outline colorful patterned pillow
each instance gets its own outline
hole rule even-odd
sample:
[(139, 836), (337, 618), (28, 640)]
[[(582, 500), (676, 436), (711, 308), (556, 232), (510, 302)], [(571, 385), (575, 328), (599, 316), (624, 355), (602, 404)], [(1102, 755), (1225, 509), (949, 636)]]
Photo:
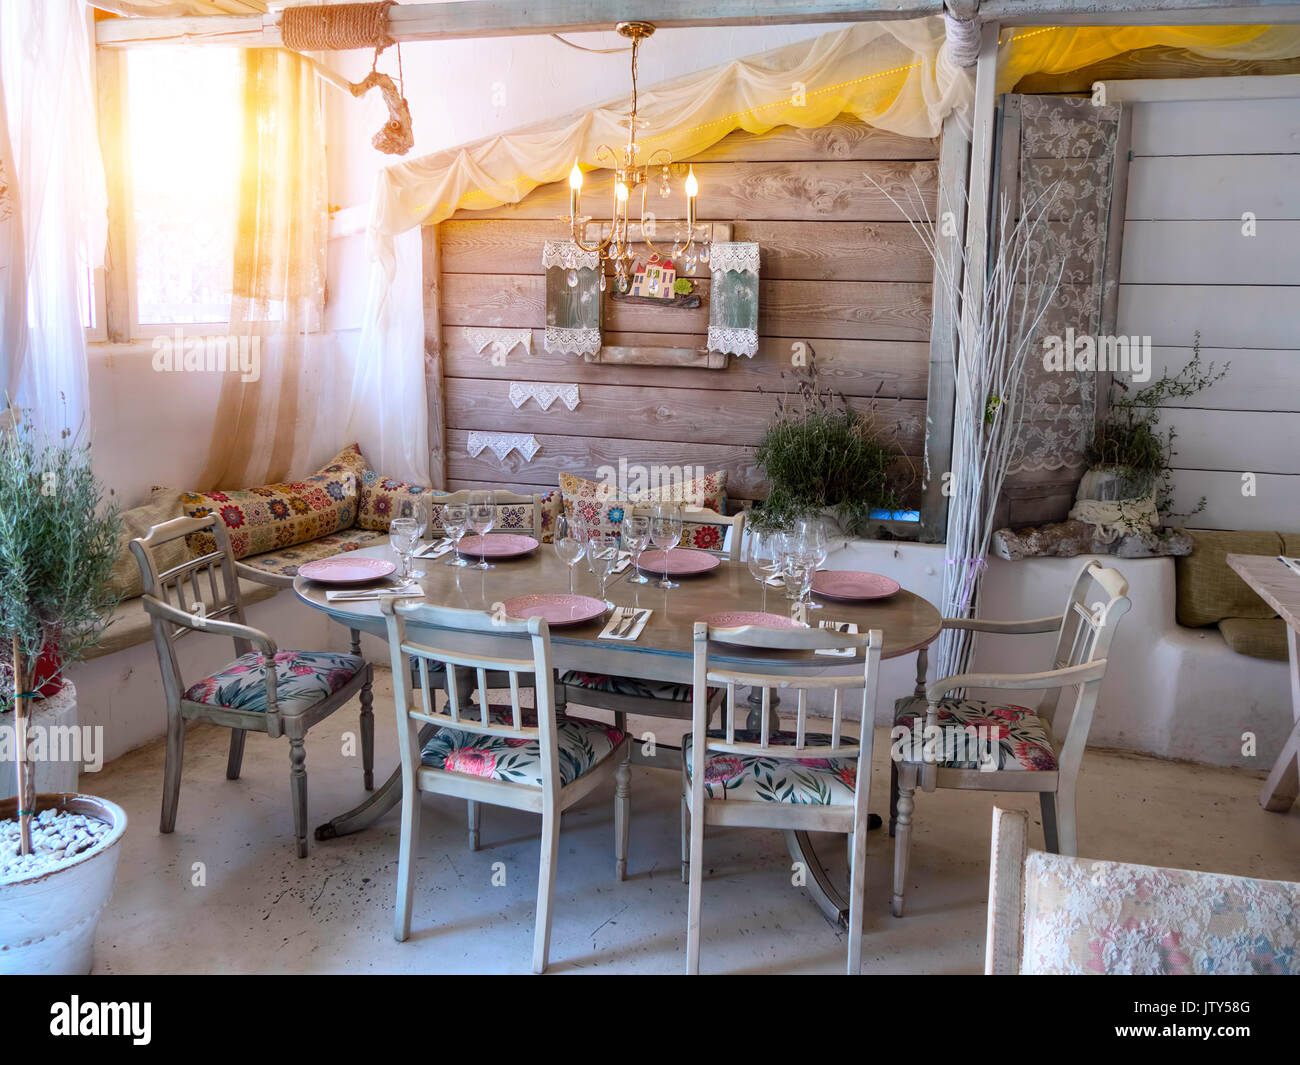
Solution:
[[(362, 459), (356, 445), (350, 445), (317, 473), (301, 481), (281, 483), (240, 490), (182, 493), (181, 504), (187, 516), (200, 517), (215, 513), (228, 530), (234, 557), (238, 559), (300, 544), (350, 527), (356, 519), (359, 479), (355, 467)], [(197, 555), (215, 550), (215, 540), (209, 533), (196, 533), (187, 538), (192, 551)]]
[(540, 523), (541, 539), (543, 543), (552, 543), (556, 520), (562, 511), (562, 501), (560, 489), (553, 489), (540, 496)]
[[(629, 503), (645, 504), (663, 500), (704, 507), (722, 514), (726, 504), (725, 487), (727, 474), (724, 469), (705, 476), (688, 480), (674, 480), (639, 493), (632, 498), (618, 487), (604, 482), (596, 482), (565, 473), (559, 474), (563, 513), (570, 517), (575, 514), (589, 525), (598, 526), (604, 534), (616, 536)], [(716, 526), (699, 527), (691, 523), (683, 523), (683, 546), (707, 546), (695, 543), (697, 533), (703, 528), (717, 530)], [(711, 539), (708, 533), (703, 533), (704, 539)]]
[[(421, 485), (380, 477), (374, 470), (365, 470), (360, 477), (360, 492), (357, 521), (359, 528), (387, 533), (391, 521), (396, 518), (415, 516), (417, 503), (425, 496), (435, 501), (450, 494)], [(425, 532), (442, 532), (436, 511), (434, 524), (439, 528)]]

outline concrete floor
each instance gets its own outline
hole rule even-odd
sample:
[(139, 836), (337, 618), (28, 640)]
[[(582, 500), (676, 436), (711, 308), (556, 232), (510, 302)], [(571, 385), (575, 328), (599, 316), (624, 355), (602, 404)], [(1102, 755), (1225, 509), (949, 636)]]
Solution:
[[(287, 742), (249, 734), (241, 780), (224, 779), (228, 732), (200, 724), (188, 736), (177, 831), (165, 837), (156, 832), (164, 753), (159, 740), (81, 778), (83, 790), (118, 801), (130, 816), (113, 898), (98, 925), (96, 973), (529, 972), (538, 858), (537, 817), (484, 806), (481, 851), (467, 851), (463, 802), (426, 797), (412, 936), (405, 944), (391, 938), (397, 843), (397, 810), (363, 833), (315, 844), (307, 860), (294, 857)], [(637, 767), (633, 772), (629, 880), (614, 881), (612, 796), (592, 795), (564, 817), (550, 964), (551, 972), (676, 973), (684, 969), (685, 889), (679, 877), (679, 778), (673, 773)], [(1278, 879), (1300, 879), (1300, 808), (1284, 816), (1258, 807), (1259, 775), (1093, 750), (1084, 760), (1079, 795), (1080, 846), (1085, 855)], [(995, 803), (1038, 811), (1036, 797), (938, 791), (919, 795), (906, 918), (889, 916), (892, 843), (883, 831), (869, 837), (863, 970), (876, 973), (976, 973), (983, 964), (991, 809)], [(839, 973), (845, 964), (846, 940), (791, 881), (791, 863), (779, 832), (711, 828), (707, 838), (702, 971), (709, 972)], [(314, 729), (307, 743), (312, 827), (363, 798), (359, 755), (344, 754), (346, 735), (357, 727), (351, 707)], [(375, 698), (377, 779), (396, 761), (390, 676), (380, 673)], [(877, 734), (872, 807), (884, 814), (888, 800), (888, 745), (884, 731)], [(843, 869), (842, 843), (823, 836), (832, 869)], [(636, 721), (675, 743), (676, 723)]]

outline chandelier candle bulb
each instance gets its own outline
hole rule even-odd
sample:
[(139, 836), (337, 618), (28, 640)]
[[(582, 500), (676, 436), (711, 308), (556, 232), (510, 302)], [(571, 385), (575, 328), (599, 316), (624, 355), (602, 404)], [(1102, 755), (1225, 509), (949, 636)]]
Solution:
[(576, 160), (569, 176), (570, 196), (570, 220), (575, 223), (579, 216), (581, 189), (583, 181), (582, 173)]

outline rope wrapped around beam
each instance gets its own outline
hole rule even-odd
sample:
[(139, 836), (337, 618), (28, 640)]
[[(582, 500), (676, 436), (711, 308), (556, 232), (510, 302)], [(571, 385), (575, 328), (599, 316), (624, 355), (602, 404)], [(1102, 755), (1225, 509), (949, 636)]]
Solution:
[(981, 37), (980, 23), (977, 14), (967, 18), (960, 17), (945, 9), (944, 16), (946, 37), (945, 44), (951, 61), (959, 68), (970, 68), (976, 65), (979, 57)]
[(379, 0), (379, 2), (289, 6), (283, 9), (280, 20), (280, 29), (284, 46), (295, 51), (347, 50), (373, 47), (380, 51), (394, 43), (388, 35), (388, 11), (396, 0)]

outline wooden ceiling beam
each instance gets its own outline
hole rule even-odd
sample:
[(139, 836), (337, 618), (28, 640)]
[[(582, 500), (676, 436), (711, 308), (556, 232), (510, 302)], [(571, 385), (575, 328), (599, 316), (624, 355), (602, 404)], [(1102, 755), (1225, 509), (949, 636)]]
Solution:
[[(390, 35), (396, 42), (534, 35), (610, 30), (620, 21), (650, 17), (658, 28), (815, 24), (914, 18), (942, 13), (944, 0), (802, 0), (797, 5), (784, 0), (654, 0), (501, 0), (460, 0), (450, 3), (419, 3), (394, 6), (389, 15)], [(1242, 0), (1229, 7), (1219, 0), (950, 0), (950, 9), (965, 18), (975, 9), (981, 22), (998, 21), (1004, 26), (1080, 25), (1259, 24), (1300, 22), (1300, 4), (1292, 0)], [(183, 41), (250, 47), (278, 46), (282, 43), (276, 13), (261, 15), (111, 18), (96, 22), (97, 44), (108, 48)]]

